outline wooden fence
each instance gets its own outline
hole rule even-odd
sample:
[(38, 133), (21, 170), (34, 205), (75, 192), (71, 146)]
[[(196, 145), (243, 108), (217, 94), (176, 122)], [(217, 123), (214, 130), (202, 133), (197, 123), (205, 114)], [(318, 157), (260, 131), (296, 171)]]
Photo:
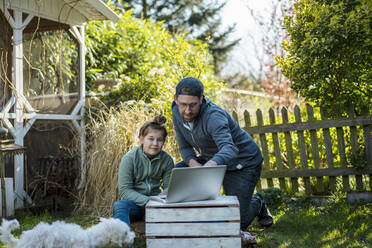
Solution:
[[(280, 112), (282, 121), (278, 123), (274, 110), (270, 108), (269, 113), (270, 124), (264, 125), (262, 112), (259, 108), (256, 112), (257, 126), (251, 126), (251, 115), (245, 110), (244, 115), (245, 129), (260, 145), (264, 159), (264, 165), (260, 181), (256, 187), (262, 188), (264, 183), (262, 178), (266, 178), (266, 187), (272, 187), (277, 185), (282, 189), (288, 192), (297, 192), (304, 189), (307, 194), (314, 194), (328, 192), (334, 192), (340, 188), (344, 191), (357, 190), (372, 190), (372, 148), (371, 133), (372, 117), (367, 109), (363, 111), (363, 116), (354, 116), (354, 109), (351, 105), (346, 117), (342, 117), (341, 112), (337, 107), (333, 111), (334, 119), (329, 119), (326, 109), (320, 108), (320, 118), (315, 119), (314, 110), (310, 105), (306, 105), (307, 118), (302, 118), (299, 106), (294, 107), (294, 117), (290, 118), (286, 108), (282, 108)], [(233, 111), (232, 115), (235, 120), (239, 120), (237, 113)]]

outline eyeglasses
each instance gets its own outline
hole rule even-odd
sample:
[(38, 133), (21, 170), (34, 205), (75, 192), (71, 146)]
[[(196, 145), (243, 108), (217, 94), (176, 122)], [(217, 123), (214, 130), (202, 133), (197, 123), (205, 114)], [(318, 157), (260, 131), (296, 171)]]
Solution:
[(178, 103), (178, 104), (181, 108), (185, 108), (189, 107), (191, 109), (197, 106), (199, 103), (195, 102), (196, 103), (185, 104), (187, 103)]

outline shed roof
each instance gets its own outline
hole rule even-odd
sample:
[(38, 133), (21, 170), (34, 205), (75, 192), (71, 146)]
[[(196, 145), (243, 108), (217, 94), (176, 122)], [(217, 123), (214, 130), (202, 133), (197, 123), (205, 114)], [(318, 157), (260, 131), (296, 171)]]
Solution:
[(50, 20), (70, 25), (80, 25), (86, 22), (97, 20), (109, 20), (116, 22), (120, 20), (120, 17), (103, 2), (99, 0), (0, 0), (0, 7), (3, 11), (3, 7), (13, 10), (17, 10)]

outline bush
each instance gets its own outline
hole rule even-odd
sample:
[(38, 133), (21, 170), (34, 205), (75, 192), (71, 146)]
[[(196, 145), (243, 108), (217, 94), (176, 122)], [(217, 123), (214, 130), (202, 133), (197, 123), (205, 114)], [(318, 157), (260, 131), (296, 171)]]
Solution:
[(263, 189), (258, 192), (263, 196), (265, 203), (269, 206), (270, 210), (274, 209), (278, 210), (284, 203), (284, 199), (285, 195), (284, 190), (283, 192), (280, 188), (270, 187), (272, 188)]
[[(185, 76), (192, 76), (200, 78), (205, 85), (206, 95), (213, 98), (222, 84), (217, 81), (213, 73), (213, 68), (207, 46), (199, 41), (187, 41), (184, 34), (172, 35), (163, 28), (161, 23), (155, 23), (150, 20), (141, 20), (133, 17), (131, 12), (127, 12), (121, 15), (121, 20), (117, 23), (96, 21), (90, 22), (86, 29), (87, 52), (86, 57), (87, 67), (86, 76), (88, 89), (96, 91), (109, 91), (108, 95), (104, 97), (104, 103), (110, 106), (117, 105), (121, 102), (132, 100), (142, 100), (149, 103), (153, 97), (160, 101), (170, 101), (174, 93), (175, 84)], [(103, 88), (97, 87), (94, 82), (99, 79), (114, 80), (117, 84), (110, 88)]]
[(291, 88), (308, 101), (314, 102), (321, 106), (329, 107), (336, 104), (353, 104), (358, 112), (367, 106), (371, 106), (372, 84), (372, 73), (370, 69), (372, 64), (371, 50), (372, 46), (371, 34), (372, 2), (349, 0), (340, 1), (330, 0), (300, 0), (295, 3), (291, 14), (286, 17), (284, 23), (290, 39), (283, 42), (285, 52), (284, 57), (278, 57), (280, 66), (284, 75), (292, 81)]

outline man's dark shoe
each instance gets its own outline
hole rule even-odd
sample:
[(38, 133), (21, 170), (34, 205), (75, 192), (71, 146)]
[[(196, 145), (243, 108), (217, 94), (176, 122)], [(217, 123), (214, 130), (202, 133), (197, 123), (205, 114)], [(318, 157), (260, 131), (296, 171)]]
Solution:
[(260, 225), (264, 227), (268, 227), (272, 225), (273, 224), (273, 220), (272, 216), (271, 216), (266, 204), (264, 203), (266, 202), (262, 202), (261, 210), (259, 214), (258, 215), (258, 221)]
[(256, 197), (260, 198), (261, 202), (261, 208), (259, 214), (257, 215), (259, 224), (264, 227), (268, 227), (272, 225), (273, 224), (273, 220), (272, 216), (271, 216), (266, 204), (263, 199), (262, 195), (258, 193), (256, 193)]

